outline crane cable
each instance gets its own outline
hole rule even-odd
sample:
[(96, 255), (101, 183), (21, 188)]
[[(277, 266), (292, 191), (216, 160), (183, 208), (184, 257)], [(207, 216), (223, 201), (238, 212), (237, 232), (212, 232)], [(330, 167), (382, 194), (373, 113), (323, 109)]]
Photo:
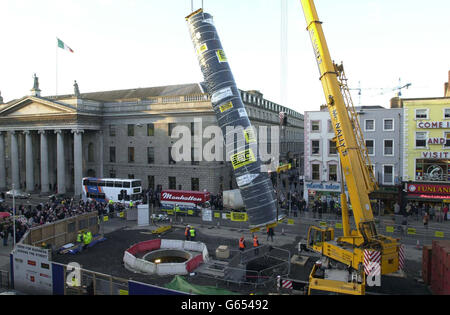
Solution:
[[(195, 11), (194, 10), (194, 0), (191, 0), (191, 12)], [(201, 1), (201, 5), (202, 11), (204, 8), (204, 4), (203, 6), (204, 2), (203, 0)]]

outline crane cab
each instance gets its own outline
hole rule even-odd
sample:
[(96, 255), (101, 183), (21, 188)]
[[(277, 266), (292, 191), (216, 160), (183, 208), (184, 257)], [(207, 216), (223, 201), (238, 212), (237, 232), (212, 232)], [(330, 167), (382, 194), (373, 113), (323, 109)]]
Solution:
[(324, 243), (330, 241), (334, 240), (334, 229), (332, 228), (327, 227), (323, 228), (321, 227), (311, 226), (308, 231), (307, 244), (307, 248), (314, 251), (319, 253), (323, 253), (323, 247)]

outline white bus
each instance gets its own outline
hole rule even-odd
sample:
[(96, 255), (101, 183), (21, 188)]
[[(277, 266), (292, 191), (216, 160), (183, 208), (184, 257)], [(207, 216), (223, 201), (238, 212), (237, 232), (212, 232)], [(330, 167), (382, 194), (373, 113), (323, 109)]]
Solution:
[[(110, 200), (114, 202), (127, 202), (132, 201), (136, 204), (142, 202), (142, 187), (141, 180), (137, 179), (100, 178), (95, 178), (87, 177), (82, 179), (82, 196), (83, 200), (92, 199), (101, 202), (109, 202)], [(121, 201), (120, 199), (121, 191), (125, 190), (126, 193)]]

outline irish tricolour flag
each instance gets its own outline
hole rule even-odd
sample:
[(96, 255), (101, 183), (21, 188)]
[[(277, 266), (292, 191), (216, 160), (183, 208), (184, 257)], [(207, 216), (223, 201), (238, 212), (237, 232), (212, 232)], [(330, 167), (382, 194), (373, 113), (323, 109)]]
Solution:
[(73, 53), (74, 51), (62, 41), (58, 38), (57, 39), (58, 47), (71, 52)]

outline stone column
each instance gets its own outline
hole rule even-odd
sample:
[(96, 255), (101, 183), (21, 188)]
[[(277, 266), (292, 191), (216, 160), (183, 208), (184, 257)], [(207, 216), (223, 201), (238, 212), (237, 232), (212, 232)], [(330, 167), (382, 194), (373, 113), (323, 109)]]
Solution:
[(12, 184), (14, 184), (14, 189), (20, 190), (20, 185), (19, 164), (19, 159), (18, 148), (17, 135), (16, 131), (11, 131), (11, 149), (10, 147), (11, 155), (11, 168), (12, 180)]
[(83, 170), (82, 161), (83, 157), (82, 150), (82, 136), (83, 130), (71, 130), (74, 135), (74, 195), (78, 197), (81, 194)]
[(4, 132), (0, 131), (0, 190), (5, 190), (6, 188), (6, 173), (5, 154), (5, 149)]
[(63, 131), (61, 130), (54, 130), (57, 135), (57, 192), (58, 194), (62, 194), (66, 193), (65, 176), (66, 175), (65, 170), (64, 144)]
[(47, 135), (45, 130), (41, 130), (39, 131), (40, 137), (40, 149), (41, 161), (40, 166), (41, 172), (41, 193), (45, 194), (49, 192), (49, 181), (48, 160), (48, 146)]
[(24, 131), (25, 136), (25, 140), (26, 168), (26, 191), (30, 192), (35, 190), (34, 189), (34, 162), (33, 155), (32, 140), (32, 136), (30, 131)]
[(98, 135), (99, 153), (99, 167), (97, 175), (97, 177), (102, 178), (103, 178), (103, 174), (104, 162), (103, 160), (104, 154), (103, 155), (104, 149), (104, 144), (103, 131), (101, 130), (96, 134)]

